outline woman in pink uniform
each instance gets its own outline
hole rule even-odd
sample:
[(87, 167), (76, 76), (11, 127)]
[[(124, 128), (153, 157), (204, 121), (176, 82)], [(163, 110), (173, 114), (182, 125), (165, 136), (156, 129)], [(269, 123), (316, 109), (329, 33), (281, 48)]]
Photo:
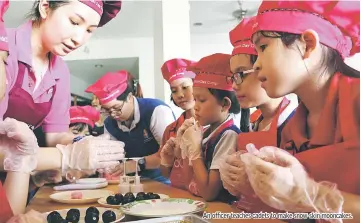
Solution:
[[(0, 49), (6, 50), (7, 42), (9, 55), (6, 61), (6, 73), (7, 85), (4, 99), (0, 105), (0, 118), (10, 117), (26, 123), (33, 128), (42, 127), (45, 134), (47, 146), (54, 146), (58, 144), (67, 144), (72, 140), (67, 134), (69, 125), (70, 91), (70, 73), (62, 57), (77, 49), (87, 42), (97, 28), (104, 25), (117, 15), (121, 7), (121, 1), (51, 1), (42, 0), (35, 2), (32, 13), (32, 19), (17, 28), (4, 30), (3, 24), (1, 24), (0, 39)], [(6, 1), (0, 1), (1, 9), (8, 4)], [(0, 12), (5, 14), (5, 9)]]
[(276, 147), (263, 147), (258, 154), (241, 154), (242, 161), (246, 161), (246, 171), (254, 191), (262, 201), (276, 209), (295, 212), (353, 213), (353, 222), (359, 222), (360, 208), (359, 200), (360, 184), (360, 72), (345, 64), (344, 59), (360, 51), (360, 3), (351, 1), (264, 1), (259, 9), (252, 39), (258, 53), (258, 58), (253, 67), (258, 71), (258, 78), (270, 97), (280, 97), (290, 93), (296, 93), (301, 102), (292, 118), (282, 132), (280, 148), (288, 150), (294, 157)]

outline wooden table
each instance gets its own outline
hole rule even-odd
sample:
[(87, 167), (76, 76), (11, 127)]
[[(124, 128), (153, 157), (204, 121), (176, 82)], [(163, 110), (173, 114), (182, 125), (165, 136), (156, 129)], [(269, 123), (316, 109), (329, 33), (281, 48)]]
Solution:
[[(32, 209), (41, 212), (46, 212), (54, 210), (64, 209), (85, 207), (94, 206), (100, 206), (98, 203), (81, 205), (64, 204), (55, 202), (49, 199), (49, 195), (56, 192), (50, 187), (43, 187), (38, 190), (35, 196), (31, 201), (26, 210), (30, 210)], [(190, 194), (189, 192), (172, 187), (155, 181), (149, 180), (145, 180), (141, 182), (144, 184), (144, 192), (151, 192), (165, 194), (173, 198), (185, 198), (204, 201), (202, 198), (196, 197)], [(225, 213), (235, 212), (239, 212), (239, 210), (232, 206), (224, 203), (218, 202), (207, 202), (208, 206), (205, 212), (213, 213), (219, 211)], [(263, 222), (276, 223), (280, 223), (283, 221), (275, 220), (251, 220), (247, 219), (239, 220), (231, 220), (229, 219), (225, 220), (214, 219), (210, 220), (212, 223), (223, 222), (247, 222), (258, 223)], [(104, 189), (114, 191), (116, 194), (118, 191), (118, 185), (110, 185)], [(126, 216), (122, 222), (141, 220), (138, 218), (130, 216)]]

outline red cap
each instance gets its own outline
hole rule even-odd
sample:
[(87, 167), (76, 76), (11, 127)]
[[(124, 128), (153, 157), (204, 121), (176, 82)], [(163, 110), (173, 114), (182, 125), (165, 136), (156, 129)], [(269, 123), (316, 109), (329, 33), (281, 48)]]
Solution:
[(167, 61), (162, 65), (161, 69), (163, 76), (164, 79), (170, 84), (175, 80), (182, 78), (188, 77), (193, 79), (195, 77), (195, 73), (191, 71), (188, 71), (187, 68), (188, 67), (195, 64), (196, 62), (184, 59), (179, 58), (175, 58)]
[(271, 31), (286, 32), (296, 34), (300, 34), (308, 29), (313, 29), (318, 33), (321, 43), (329, 47), (338, 51), (343, 58), (349, 57), (360, 51), (360, 1), (292, 1), (278, 0), (280, 1), (263, 1), (259, 9), (257, 17), (257, 21), (254, 25), (253, 33), (260, 31)]
[(100, 15), (101, 15), (101, 19), (97, 27), (101, 27), (107, 23), (114, 18), (115, 18), (118, 13), (121, 9), (122, 2), (120, 1), (110, 1), (92, 0), (81, 0), (79, 1), (90, 7), (94, 10)]
[(128, 72), (124, 70), (120, 70), (122, 71), (113, 72), (109, 72), (104, 75), (93, 84), (88, 87), (85, 91), (85, 92), (89, 93), (93, 93), (99, 100), (101, 104), (104, 104), (114, 99), (115, 99), (123, 93), (124, 93), (127, 88), (127, 84)]
[(230, 61), (231, 55), (218, 53), (203, 58), (193, 66), (189, 67), (189, 69), (197, 74), (194, 80), (194, 87), (199, 87), (217, 89), (229, 91), (233, 91), (232, 86), (232, 82), (231, 80), (232, 74), (230, 71)]
[(244, 18), (234, 29), (230, 31), (229, 35), (230, 41), (232, 45), (234, 48), (232, 52), (232, 55), (242, 54), (246, 54), (257, 55), (257, 52), (254, 45), (251, 41), (251, 37), (253, 32), (253, 26), (256, 21), (256, 17), (252, 17), (250, 18)]
[(70, 123), (83, 123), (88, 124), (93, 127), (98, 120), (99, 122), (100, 116), (100, 112), (98, 111), (94, 108), (90, 106), (73, 106), (71, 107), (70, 108)]

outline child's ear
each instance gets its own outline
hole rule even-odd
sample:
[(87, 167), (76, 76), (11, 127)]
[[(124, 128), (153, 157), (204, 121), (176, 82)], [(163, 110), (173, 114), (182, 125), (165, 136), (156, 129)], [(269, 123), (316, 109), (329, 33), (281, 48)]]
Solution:
[(228, 97), (224, 97), (226, 98), (223, 98), (222, 110), (223, 112), (230, 109), (231, 107), (231, 101)]

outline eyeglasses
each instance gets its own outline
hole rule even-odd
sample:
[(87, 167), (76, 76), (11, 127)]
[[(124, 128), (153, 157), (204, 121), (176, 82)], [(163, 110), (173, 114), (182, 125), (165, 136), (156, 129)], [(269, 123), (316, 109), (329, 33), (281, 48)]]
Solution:
[(110, 115), (112, 115), (114, 113), (120, 116), (122, 114), (122, 110), (126, 102), (127, 101), (123, 101), (122, 105), (120, 106), (116, 105), (110, 108), (109, 109), (105, 108), (102, 107), (101, 109), (101, 113), (106, 113)]
[(228, 80), (227, 78), (227, 81), (231, 81), (233, 84), (233, 82), (237, 84), (237, 85), (242, 83), (246, 76), (251, 73), (254, 72), (254, 69), (252, 69), (248, 70), (239, 72), (233, 74), (231, 78), (230, 76)]

